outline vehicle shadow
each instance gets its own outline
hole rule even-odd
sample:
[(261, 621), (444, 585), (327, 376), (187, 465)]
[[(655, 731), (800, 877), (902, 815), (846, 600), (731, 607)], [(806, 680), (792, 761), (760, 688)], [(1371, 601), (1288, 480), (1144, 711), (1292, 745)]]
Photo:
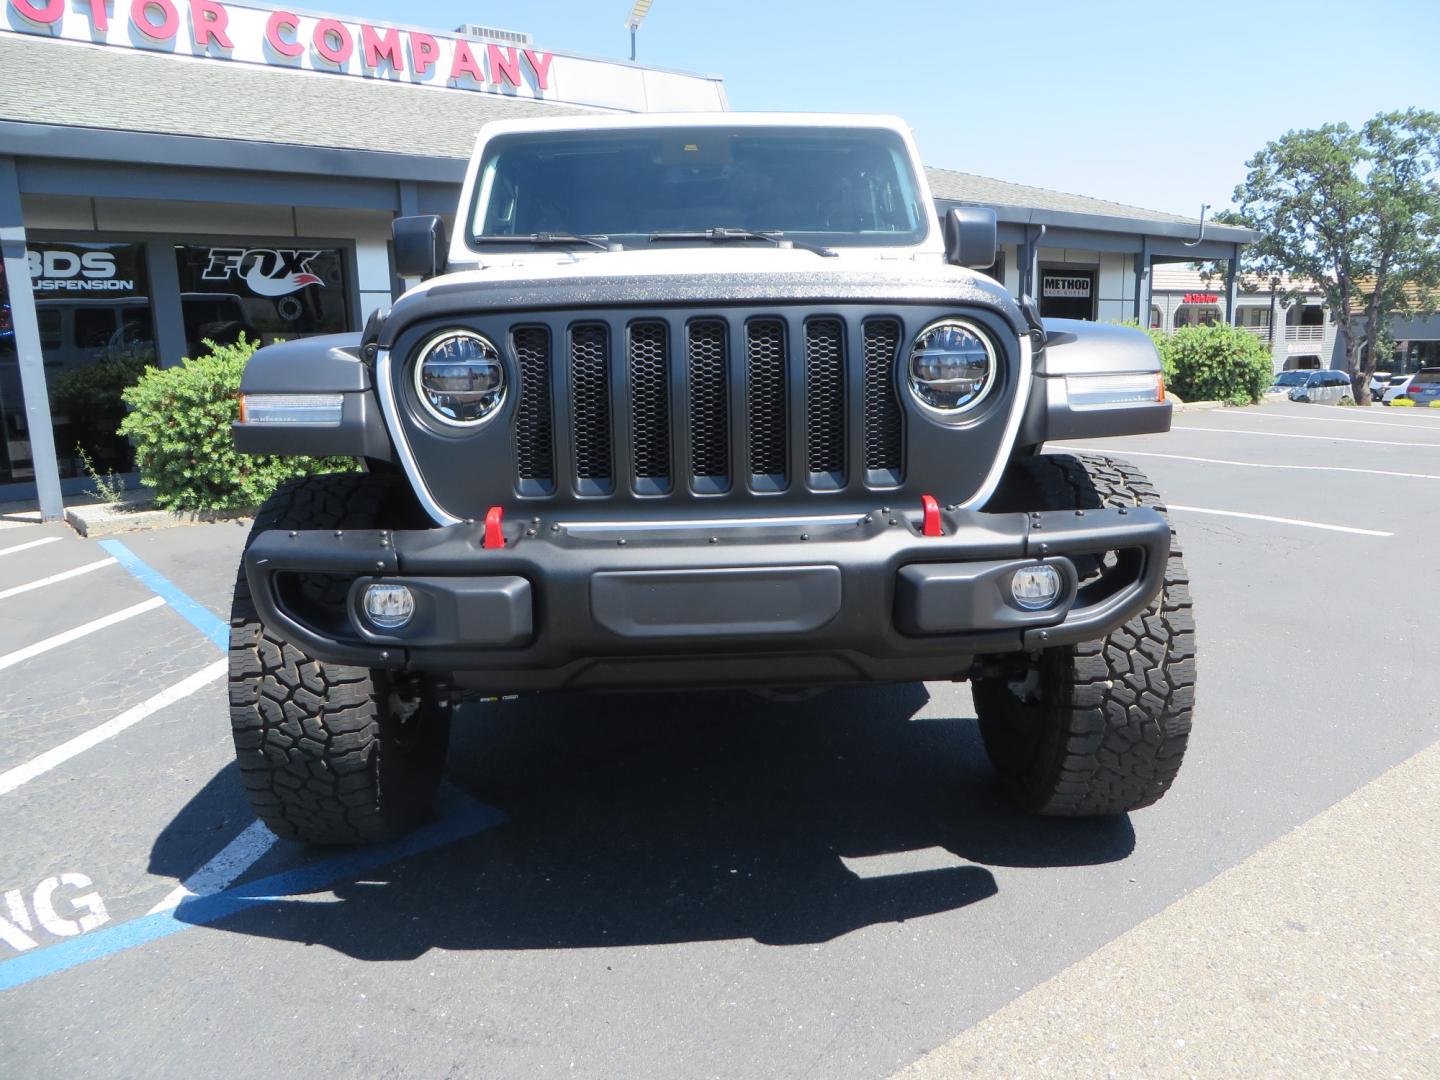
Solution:
[(1135, 837), (1128, 818), (1071, 821), (1027, 818), (1013, 810), (995, 788), (973, 718), (916, 717), (929, 700), (923, 685), (835, 691), (804, 703), (767, 702), (739, 693), (567, 697), (465, 707), (457, 716), (449, 768), (450, 781), (508, 814), (510, 822), (336, 886), (339, 902), (298, 898), (279, 901), (215, 924), (228, 931), (327, 946), (354, 957), (375, 960), (414, 958), (435, 947), (451, 950), (588, 948), (744, 938), (778, 946), (826, 941), (864, 926), (953, 911), (997, 893), (991, 866), (1078, 866), (1120, 860), (1132, 851)]

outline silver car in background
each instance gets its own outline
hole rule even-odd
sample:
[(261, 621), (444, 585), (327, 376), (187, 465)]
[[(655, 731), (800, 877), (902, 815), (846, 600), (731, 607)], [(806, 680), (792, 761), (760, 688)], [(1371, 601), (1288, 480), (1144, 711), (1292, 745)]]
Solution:
[(1304, 380), (1288, 380), (1288, 399), (1299, 402), (1334, 404), (1346, 399), (1355, 400), (1350, 376), (1345, 370), (1322, 369), (1303, 372), (1282, 372), (1273, 389), (1280, 389), (1280, 380), (1289, 375), (1304, 375)]

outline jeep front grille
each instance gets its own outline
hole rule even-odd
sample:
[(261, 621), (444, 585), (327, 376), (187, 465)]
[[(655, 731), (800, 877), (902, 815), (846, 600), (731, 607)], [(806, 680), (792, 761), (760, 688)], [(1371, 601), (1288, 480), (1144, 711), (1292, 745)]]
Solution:
[[(878, 489), (903, 483), (905, 431), (893, 373), (904, 334), (900, 318), (878, 314), (854, 321), (825, 313), (802, 319), (759, 314), (744, 320), (717, 315), (597, 319), (546, 326), (518, 325), (510, 332), (520, 383), (514, 430), (521, 495), (553, 495), (560, 475), (577, 496), (605, 496), (627, 487), (637, 495), (718, 494), (738, 488), (759, 493), (793, 489), (840, 490), (858, 482)], [(850, 457), (851, 426), (858, 426), (864, 452)], [(557, 350), (565, 358), (560, 371), (552, 371)]]

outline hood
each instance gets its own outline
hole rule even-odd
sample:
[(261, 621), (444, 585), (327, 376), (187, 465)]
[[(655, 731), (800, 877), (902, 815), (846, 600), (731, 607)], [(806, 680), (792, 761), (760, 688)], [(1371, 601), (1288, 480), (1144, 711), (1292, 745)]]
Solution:
[(659, 251), (531, 253), (498, 254), (483, 267), (442, 275), (405, 293), (371, 335), (387, 349), (405, 326), (420, 320), (498, 310), (518, 311), (594, 307), (650, 307), (681, 304), (721, 306), (734, 303), (938, 303), (980, 307), (996, 312), (1020, 334), (1027, 330), (1018, 305), (1000, 284), (981, 274), (936, 260), (912, 258), (910, 248), (889, 257), (873, 248), (829, 259), (800, 249), (753, 248), (737, 249), (710, 246)]

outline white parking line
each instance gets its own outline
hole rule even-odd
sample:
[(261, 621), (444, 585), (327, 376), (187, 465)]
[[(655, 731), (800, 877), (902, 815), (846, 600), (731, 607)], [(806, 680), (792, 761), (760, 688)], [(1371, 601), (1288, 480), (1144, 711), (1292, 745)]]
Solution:
[(204, 896), (223, 891), (276, 844), (277, 837), (262, 822), (254, 821), (218, 853), (146, 913), (150, 915), (173, 909), (189, 897)]
[[(1337, 472), (1410, 479), (1431, 479), (1440, 480), (1440, 474), (1428, 474), (1338, 466), (1280, 464), (1200, 457), (1186, 455), (1136, 451), (1125, 448), (1117, 448), (1116, 453), (1123, 457), (1144, 457), (1252, 468), (1305, 471)], [(1094, 452), (1092, 448), (1046, 443), (1047, 449), (1078, 453)]]
[(16, 545), (8, 548), (0, 549), (0, 556), (3, 556), (34, 548), (61, 540), (64, 537), (58, 536), (50, 536)]
[(55, 583), (73, 578), (115, 563), (116, 559), (110, 557), (21, 585), (0, 591), (1, 600)]
[(1440, 416), (1433, 422), (1423, 422), (1416, 424), (1406, 424), (1398, 416), (1395, 421), (1342, 416), (1298, 415), (1255, 409), (1237, 415), (1235, 419), (1249, 419), (1258, 418), (1305, 422), (1342, 423), (1384, 427), (1395, 429), (1426, 430), (1440, 434)]
[(1346, 437), (1298, 434), (1291, 432), (1275, 432), (1236, 428), (1218, 428), (1183, 425), (1174, 425), (1172, 431), (1190, 431), (1232, 434), (1241, 434), (1280, 438), (1338, 442), (1385, 446), (1408, 447), (1422, 447), (1440, 449), (1440, 442), (1416, 442), (1363, 439)]
[(40, 654), (163, 605), (167, 602), (163, 598), (156, 596), (129, 607), (0, 657), (0, 671)]
[(229, 660), (221, 659), (112, 719), (46, 752), (26, 763), (0, 774), (0, 795), (8, 793), (83, 752), (116, 735), (161, 709), (188, 696), (226, 673)]
[(1203, 508), (1167, 503), (1168, 510), (1254, 520), (1305, 527), (1329, 531), (1386, 538), (1394, 536), (1393, 532), (1387, 532), (1284, 517), (1208, 508)]

